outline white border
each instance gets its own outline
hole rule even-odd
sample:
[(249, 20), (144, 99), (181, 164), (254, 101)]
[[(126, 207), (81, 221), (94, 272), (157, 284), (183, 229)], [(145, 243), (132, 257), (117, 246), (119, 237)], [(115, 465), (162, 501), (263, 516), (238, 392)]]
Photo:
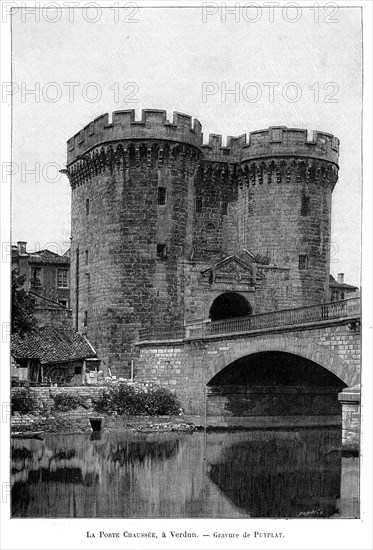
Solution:
[[(193, 548), (236, 548), (337, 549), (369, 549), (373, 548), (372, 533), (372, 393), (372, 336), (371, 332), (372, 322), (372, 209), (372, 103), (372, 1), (340, 1), (334, 3), (342, 7), (353, 6), (363, 6), (364, 84), (364, 117), (363, 212), (362, 229), (363, 237), (362, 260), (363, 316), (362, 328), (363, 338), (363, 392), (362, 415), (361, 504), (362, 516), (360, 520), (267, 520), (249, 519), (245, 520), (197, 519), (174, 520), (88, 519), (45, 520), (41, 519), (9, 519), (9, 499), (1, 504), (1, 548), (5, 550), (11, 549), (122, 548), (152, 548), (156, 549)], [(2, 406), (1, 431), (1, 460), (2, 502), (5, 495), (9, 468), (9, 423), (4, 416), (4, 408), (9, 400), (8, 344), (3, 341), (1, 348), (1, 394)], [(10, 243), (9, 184), (3, 183), (1, 187), (1, 235), (2, 247), (1, 280), (2, 290), (1, 321), (2, 330), (6, 332), (4, 323), (9, 323), (9, 266), (3, 260), (4, 243)], [(171, 530), (192, 531), (211, 536), (192, 539), (159, 538), (155, 540), (113, 539), (87, 539), (86, 531), (96, 532), (102, 529), (112, 531), (136, 530), (166, 532)], [(255, 531), (284, 532), (285, 539), (217, 539), (212, 536), (214, 532), (251, 532)], [(10, 160), (10, 132), (11, 118), (10, 105), (2, 103), (1, 150), (2, 163)], [(2, 81), (9, 81), (11, 76), (10, 53), (10, 26), (2, 23), (1, 43)], [(202, 2), (183, 1), (178, 4), (174, 2), (157, 1), (156, 6), (197, 6)], [(145, 7), (154, 7), (155, 2), (144, 2), (137, 0), (137, 5)], [(282, 5), (289, 2), (280, 1), (268, 3)], [(32, 7), (36, 2), (19, 2)], [(237, 1), (226, 1), (226, 5), (235, 5)], [(40, 7), (49, 3), (45, 1), (38, 1)], [(103, 6), (108, 6), (106, 2), (96, 2)], [(309, 2), (297, 2), (310, 6)], [(266, 2), (256, 2), (262, 6)]]

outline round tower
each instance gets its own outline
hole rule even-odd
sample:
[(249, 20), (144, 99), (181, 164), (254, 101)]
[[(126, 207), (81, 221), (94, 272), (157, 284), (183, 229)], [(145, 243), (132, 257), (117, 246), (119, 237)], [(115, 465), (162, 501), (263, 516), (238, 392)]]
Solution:
[(281, 266), (288, 269), (286, 288), (277, 289), (277, 295), (285, 294), (281, 303), (289, 307), (300, 307), (327, 301), (329, 296), (331, 203), (333, 189), (338, 177), (339, 140), (328, 133), (313, 132), (312, 139), (308, 139), (307, 130), (282, 127), (272, 127), (268, 129), (250, 133), (249, 142), (242, 147), (240, 166), (240, 183), (238, 203), (240, 247), (246, 249), (256, 256), (259, 262)]
[(72, 189), (71, 303), (75, 329), (85, 333), (114, 374), (127, 374), (128, 360), (133, 356), (133, 344), (140, 330), (161, 325), (175, 329), (184, 325), (184, 301), (179, 286), (181, 260), (192, 253), (195, 178), (201, 155), (202, 136), (200, 123), (189, 116), (175, 112), (172, 123), (168, 121), (164, 110), (142, 110), (142, 121), (135, 121), (135, 110), (113, 112), (111, 124), (107, 113), (98, 117), (68, 141), (67, 172)]

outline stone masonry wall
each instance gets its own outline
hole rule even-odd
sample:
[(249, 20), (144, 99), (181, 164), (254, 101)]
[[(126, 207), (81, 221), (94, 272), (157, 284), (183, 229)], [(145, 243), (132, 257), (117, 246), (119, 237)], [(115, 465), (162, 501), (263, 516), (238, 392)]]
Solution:
[[(280, 171), (278, 177), (275, 167), (270, 174), (263, 168), (262, 183), (260, 183), (258, 174), (251, 176), (251, 172), (256, 164), (252, 163), (247, 165), (248, 176), (244, 186), (239, 188), (239, 201), (245, 202), (244, 211), (248, 221), (244, 226), (244, 244), (251, 253), (258, 254), (269, 262), (289, 268), (288, 286), (290, 290), (290, 307), (300, 307), (324, 301), (327, 295), (329, 271), (331, 197), (332, 184), (328, 179), (316, 178), (316, 170), (321, 171), (321, 167), (314, 169), (315, 174), (307, 180), (293, 158), (275, 159)], [(300, 256), (306, 256), (306, 265), (300, 266)], [(273, 285), (274, 292), (279, 290)], [(281, 301), (280, 295), (276, 300)]]
[(37, 320), (38, 327), (48, 326), (52, 326), (62, 328), (62, 329), (72, 331), (72, 310), (68, 308), (50, 308), (36, 308), (33, 313), (33, 314)]
[(196, 200), (200, 202), (199, 207), (195, 209), (194, 218), (194, 225), (192, 229), (194, 237), (193, 248), (193, 259), (210, 261), (215, 256), (218, 260), (222, 255), (228, 255), (238, 251), (238, 236), (236, 203), (237, 199), (237, 182), (228, 163), (213, 163), (205, 160), (196, 182)]
[[(35, 403), (35, 412), (46, 412), (50, 413), (54, 405), (54, 401), (53, 396), (64, 394), (72, 395), (86, 399), (88, 403), (94, 399), (98, 398), (102, 394), (103, 388), (102, 386), (73, 386), (69, 387), (31, 387), (28, 389), (28, 393)], [(19, 389), (17, 388), (12, 388), (11, 393), (12, 395), (16, 394)]]
[(352, 387), (346, 388), (338, 395), (339, 400), (342, 405), (342, 419), (343, 423), (342, 436), (342, 440), (343, 450), (350, 451), (360, 452), (360, 431), (361, 415), (360, 408), (361, 404), (360, 389), (360, 383)]
[[(189, 149), (187, 157), (184, 151), (176, 146), (171, 150), (167, 143), (159, 151), (159, 143), (147, 142), (136, 147), (132, 144), (125, 144), (127, 153), (122, 165), (114, 164), (89, 180), (75, 186), (72, 193), (72, 306), (77, 329), (86, 333), (99, 355), (114, 374), (128, 374), (129, 362), (134, 355), (133, 343), (140, 328), (152, 327), (156, 323), (166, 324), (170, 326), (182, 326), (184, 317), (183, 289), (177, 276), (177, 260), (192, 253), (192, 218), (194, 210), (194, 177), (197, 152)], [(165, 187), (166, 197), (165, 204), (158, 204), (158, 187)]]

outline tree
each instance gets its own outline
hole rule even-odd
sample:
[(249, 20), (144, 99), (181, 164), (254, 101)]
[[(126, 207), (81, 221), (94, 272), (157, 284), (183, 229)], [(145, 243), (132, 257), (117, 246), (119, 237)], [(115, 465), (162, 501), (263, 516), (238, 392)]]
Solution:
[(32, 331), (36, 326), (36, 320), (33, 314), (33, 305), (29, 296), (22, 287), (25, 281), (25, 277), (18, 274), (17, 270), (12, 270), (12, 285), (11, 308), (11, 314), (12, 334), (18, 333), (22, 338), (25, 333)]

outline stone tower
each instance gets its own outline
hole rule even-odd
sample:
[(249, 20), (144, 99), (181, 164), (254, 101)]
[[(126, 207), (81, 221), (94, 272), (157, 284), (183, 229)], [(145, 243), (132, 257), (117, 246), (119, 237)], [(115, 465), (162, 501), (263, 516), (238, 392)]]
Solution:
[(177, 270), (178, 260), (191, 254), (192, 245), (194, 197), (194, 180), (201, 156), (200, 148), (202, 140), (200, 123), (189, 116), (174, 112), (172, 124), (166, 120), (166, 111), (144, 110), (141, 121), (135, 121), (135, 111), (113, 112), (111, 124), (106, 114), (94, 120), (68, 142), (68, 172), (72, 190), (72, 237), (71, 256), (72, 268), (71, 291), (73, 314), (76, 330), (85, 332), (98, 347), (101, 356), (120, 371), (125, 368), (134, 351), (132, 345), (139, 330), (157, 326), (183, 327), (183, 309), (178, 288), (180, 284)]
[(312, 139), (308, 140), (306, 130), (276, 127), (250, 133), (248, 144), (242, 146), (240, 163), (241, 181), (239, 188), (238, 206), (240, 221), (239, 245), (257, 254), (268, 262), (289, 267), (289, 276), (285, 291), (291, 294), (291, 307), (301, 307), (318, 303), (328, 299), (330, 259), (331, 207), (332, 191), (337, 180), (338, 164), (339, 140), (328, 133), (313, 132)]
[(141, 121), (136, 121), (134, 110), (113, 112), (111, 123), (107, 114), (98, 117), (68, 141), (67, 172), (72, 190), (71, 300), (75, 329), (86, 334), (115, 374), (127, 374), (130, 360), (136, 356), (135, 342), (142, 330), (181, 334), (186, 322), (209, 317), (213, 301), (223, 296), (218, 311), (224, 313), (224, 295), (229, 291), (230, 307), (253, 313), (309, 305), (327, 300), (330, 256), (331, 194), (337, 178), (339, 140), (328, 134), (315, 131), (310, 141), (305, 130), (277, 127), (251, 133), (247, 144), (246, 136), (230, 137), (225, 148), (219, 135), (210, 134), (208, 145), (202, 145), (201, 124), (187, 115), (175, 112), (171, 123), (162, 110), (143, 110)]

